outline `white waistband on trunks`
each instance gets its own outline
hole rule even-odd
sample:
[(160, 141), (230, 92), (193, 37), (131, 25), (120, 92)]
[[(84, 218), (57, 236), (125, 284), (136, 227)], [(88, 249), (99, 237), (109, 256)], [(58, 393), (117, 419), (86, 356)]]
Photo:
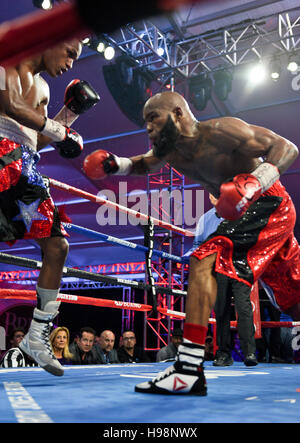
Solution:
[(28, 146), (34, 150), (36, 150), (37, 146), (37, 132), (34, 130), (21, 125), (17, 122), (9, 117), (0, 115), (0, 137), (6, 138), (16, 143)]

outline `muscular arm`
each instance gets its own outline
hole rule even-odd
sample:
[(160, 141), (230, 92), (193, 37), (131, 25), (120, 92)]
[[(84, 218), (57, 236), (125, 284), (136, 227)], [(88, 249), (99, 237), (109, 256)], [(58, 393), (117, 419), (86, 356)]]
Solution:
[(22, 95), (22, 88), (18, 72), (13, 68), (6, 70), (6, 89), (0, 91), (1, 112), (13, 119), (22, 125), (37, 131), (44, 125), (44, 118), (42, 114), (32, 106), (28, 104)]
[[(239, 173), (233, 177), (231, 181), (222, 183), (220, 187), (220, 196), (216, 205), (216, 210), (220, 216), (229, 220), (236, 220), (243, 216), (252, 204), (277, 181), (282, 173), (286, 171), (298, 155), (298, 149), (294, 144), (282, 137), (267, 129), (253, 125), (249, 125), (241, 120), (228, 118), (219, 120), (220, 123), (216, 122), (217, 131), (220, 131), (219, 137), (221, 144), (222, 132), (232, 143), (232, 147), (230, 150), (230, 144), (226, 145), (230, 156), (235, 151), (240, 153), (246, 164), (247, 158), (253, 160), (250, 170), (245, 173)], [(260, 157), (263, 157), (264, 161), (260, 162)]]
[(129, 158), (133, 162), (132, 167), (130, 174), (133, 175), (145, 175), (154, 172), (158, 170), (164, 166), (165, 162), (159, 159), (155, 156), (154, 155), (152, 149), (145, 154), (132, 157)]
[(293, 143), (268, 129), (254, 125), (250, 125), (243, 121), (238, 119), (229, 117), (220, 119), (215, 122), (212, 134), (213, 138), (220, 143), (224, 142), (245, 156), (251, 158), (256, 158), (263, 157), (265, 161), (276, 166), (281, 174), (288, 169), (298, 156), (298, 149)]
[(276, 166), (281, 174), (285, 172), (293, 163), (297, 157), (299, 153), (298, 149), (295, 144), (285, 138), (278, 135), (270, 130), (263, 128), (255, 126), (251, 126), (254, 131), (254, 139), (249, 141), (246, 145), (251, 148), (251, 144), (258, 147), (261, 145), (265, 148), (264, 158), (266, 162), (270, 163)]

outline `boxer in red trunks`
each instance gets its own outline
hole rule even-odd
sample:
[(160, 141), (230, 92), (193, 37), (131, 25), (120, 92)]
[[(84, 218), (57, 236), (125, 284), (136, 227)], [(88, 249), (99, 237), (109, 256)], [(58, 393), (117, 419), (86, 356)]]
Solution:
[(68, 243), (64, 237), (66, 233), (60, 221), (59, 215), (50, 195), (48, 179), (42, 177), (37, 168), (39, 155), (37, 151), (52, 142), (63, 157), (72, 158), (80, 154), (83, 147), (82, 137), (69, 127), (69, 123), (75, 120), (79, 114), (87, 110), (99, 100), (97, 93), (84, 81), (75, 80), (67, 87), (65, 95), (65, 105), (53, 120), (47, 117), (47, 107), (49, 100), (49, 87), (40, 74), (43, 70), (53, 77), (59, 76), (70, 69), (81, 53), (81, 42), (71, 41), (62, 44), (16, 66), (6, 70), (6, 89), (0, 91), (0, 241), (12, 243), (18, 239), (35, 239), (42, 249), (42, 265), (37, 284), (37, 304), (28, 333), (20, 344), (20, 348), (29, 355), (44, 369), (55, 375), (63, 375), (63, 369), (52, 352), (49, 339), (51, 321), (58, 313), (59, 303), (55, 301), (58, 295), (63, 268), (68, 251)]
[[(272, 286), (276, 295), (277, 287), (281, 306), (295, 319), (300, 319), (300, 290), (299, 247), (293, 235), (295, 212), (291, 199), (278, 180), (281, 174), (286, 171), (298, 156), (298, 149), (293, 143), (265, 128), (248, 124), (240, 119), (227, 117), (200, 122), (196, 120), (184, 98), (176, 92), (164, 92), (151, 97), (144, 106), (144, 117), (153, 149), (145, 154), (129, 158), (119, 158), (113, 154), (97, 150), (86, 158), (84, 164), (102, 163), (103, 168), (99, 170), (99, 178), (109, 174), (145, 174), (155, 171), (167, 163), (183, 174), (201, 184), (218, 199), (216, 209), (219, 215), (226, 219), (208, 241), (201, 245), (191, 257), (183, 343), (179, 348), (176, 362), (153, 380), (136, 385), (136, 391), (148, 393), (206, 395), (206, 384), (203, 371), (204, 347), (209, 317), (215, 303), (217, 291), (215, 272), (222, 273), (249, 286), (260, 277)], [(286, 296), (287, 286), (296, 292)], [(295, 273), (292, 266), (297, 266)]]

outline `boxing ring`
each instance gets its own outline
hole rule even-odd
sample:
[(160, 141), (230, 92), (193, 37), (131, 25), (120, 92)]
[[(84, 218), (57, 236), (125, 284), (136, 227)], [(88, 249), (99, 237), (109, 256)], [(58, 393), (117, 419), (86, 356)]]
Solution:
[[(228, 422), (300, 422), (300, 366), (295, 364), (260, 364), (256, 367), (248, 368), (241, 362), (234, 362), (233, 366), (225, 368), (213, 367), (211, 362), (205, 362), (205, 373), (208, 383), (208, 396), (201, 398), (196, 397), (174, 396), (171, 403), (169, 396), (152, 396), (134, 393), (134, 384), (150, 379), (170, 365), (169, 362), (159, 363), (65, 366), (65, 376), (57, 378), (36, 367), (0, 369), (0, 423), (101, 423), (101, 433), (110, 431), (104, 423), (131, 423), (134, 431), (134, 424), (149, 423), (164, 423), (167, 428), (179, 423), (186, 429), (185, 424)], [(151, 292), (154, 296), (159, 292), (169, 295), (186, 296), (185, 291), (157, 285), (153, 293), (153, 282), (147, 283), (65, 267), (63, 275), (137, 288)], [(58, 299), (63, 303), (93, 306), (95, 308), (111, 308), (131, 310), (149, 313), (153, 310), (153, 304), (134, 303), (68, 294), (60, 294)], [(139, 248), (149, 256), (149, 247), (138, 245), (69, 223), (65, 223), (66, 230), (83, 233), (89, 237), (100, 238), (112, 244), (121, 245), (125, 248)], [(12, 264), (37, 270), (42, 266), (40, 261), (0, 253), (0, 262)], [(0, 299), (35, 300), (35, 291), (23, 290), (1, 289)], [(117, 208), (117, 204), (99, 199), (80, 190), (50, 179), (51, 184), (63, 190), (91, 200), (98, 204), (112, 204)], [(186, 314), (169, 309), (165, 306), (155, 306), (159, 315), (166, 316), (179, 320), (184, 320)], [(186, 258), (176, 256), (154, 249), (152, 244), (150, 257), (154, 255), (186, 264)], [(281, 326), (290, 328), (300, 326), (300, 322), (260, 322), (259, 328)], [(167, 223), (164, 228), (178, 229)], [(212, 318), (208, 321), (214, 326), (216, 320)], [(236, 329), (236, 322), (232, 321), (230, 326)], [(181, 234), (191, 235), (179, 228)], [(138, 432), (147, 432), (143, 426)], [(148, 217), (143, 214), (138, 214), (139, 218)], [(127, 207), (119, 210), (130, 211)]]
[[(246, 368), (243, 363), (235, 362), (233, 366), (225, 368), (213, 367), (211, 362), (205, 362), (205, 373), (208, 383), (208, 397), (173, 396), (170, 402), (170, 396), (140, 394), (134, 393), (134, 387), (137, 382), (151, 379), (159, 372), (168, 367), (171, 363), (152, 363), (76, 366), (65, 366), (65, 376), (57, 378), (37, 367), (0, 369), (0, 423), (100, 423), (104, 426), (91, 429), (89, 437), (110, 437), (105, 432), (113, 432), (108, 423), (156, 424), (163, 423), (165, 428), (178, 424), (221, 423), (298, 423), (300, 419), (300, 365), (275, 364), (260, 364), (256, 367)], [(193, 2), (170, 0), (154, 0), (147, 2), (147, 8), (141, 12), (141, 2), (134, 1), (122, 8), (112, 24), (96, 0), (78, 0), (58, 5), (48, 12), (37, 12), (26, 17), (0, 26), (0, 65), (5, 67), (17, 64), (25, 58), (30, 57), (66, 39), (73, 38), (82, 38), (92, 31), (109, 32), (130, 20), (135, 20), (143, 16), (172, 10), (179, 5)], [(147, 312), (156, 311), (161, 315), (184, 321), (185, 314), (156, 304), (156, 295), (160, 293), (170, 296), (186, 297), (186, 291), (164, 286), (155, 285), (150, 269), (152, 255), (183, 264), (187, 259), (154, 249), (150, 242), (148, 247), (135, 244), (66, 222), (66, 231), (79, 232), (91, 238), (97, 238), (145, 253), (149, 274), (147, 283), (65, 267), (63, 275), (141, 289), (150, 293), (152, 304), (134, 303), (65, 294), (60, 294), (59, 299), (64, 303)], [(50, 185), (99, 204), (113, 205), (117, 209), (149, 222), (149, 217), (99, 198), (52, 179)], [(42, 266), (41, 261), (0, 253), (0, 262), (37, 270)], [(35, 300), (35, 291), (0, 289), (0, 299)], [(258, 328), (284, 327), (290, 328), (300, 326), (300, 322), (257, 322)], [(139, 433), (127, 439), (161, 437), (163, 434), (153, 434), (155, 428), (138, 428), (133, 425), (130, 429), (137, 429)], [(151, 222), (182, 235), (192, 235), (189, 231), (155, 220)], [(200, 437), (200, 429), (196, 426), (190, 428), (190, 437)], [(108, 15), (114, 7), (107, 4)], [(208, 322), (216, 324), (212, 317)], [(230, 325), (236, 328), (236, 321)]]
[(214, 368), (210, 361), (204, 365), (208, 386), (208, 393), (207, 397), (150, 395), (146, 394), (138, 394), (134, 392), (134, 385), (139, 382), (149, 380), (171, 363), (151, 363), (78, 366), (65, 366), (65, 376), (56, 378), (39, 368), (0, 369), (0, 423), (101, 423), (102, 425), (89, 429), (89, 439), (96, 432), (99, 438), (99, 432), (110, 428), (104, 424), (115, 423), (144, 423), (153, 424), (164, 423), (166, 428), (173, 424), (226, 423), (300, 423), (300, 365), (260, 364), (254, 368), (247, 368), (241, 363), (236, 362), (229, 368)]

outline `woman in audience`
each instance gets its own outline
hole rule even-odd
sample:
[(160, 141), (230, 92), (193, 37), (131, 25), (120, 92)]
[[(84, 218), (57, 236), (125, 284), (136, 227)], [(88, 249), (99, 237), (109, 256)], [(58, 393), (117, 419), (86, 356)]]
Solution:
[(50, 341), (55, 357), (57, 358), (61, 365), (67, 365), (72, 364), (72, 355), (69, 350), (69, 343), (70, 337), (69, 330), (65, 327), (58, 327), (52, 331), (50, 337)]

